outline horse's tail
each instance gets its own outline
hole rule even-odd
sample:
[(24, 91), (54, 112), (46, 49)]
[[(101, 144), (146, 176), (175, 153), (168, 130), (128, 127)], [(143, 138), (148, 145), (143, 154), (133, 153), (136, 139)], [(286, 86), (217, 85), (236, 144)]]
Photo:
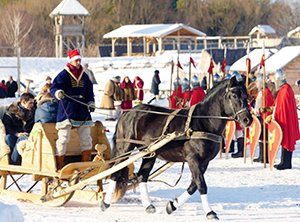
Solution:
[(120, 173), (120, 177), (118, 177), (117, 181), (114, 195), (112, 199), (113, 204), (114, 203), (119, 201), (125, 194), (127, 190), (129, 175), (128, 177), (129, 172), (129, 168), (127, 167), (125, 167), (119, 171)]
[[(130, 169), (126, 166), (117, 173), (118, 175), (116, 178), (116, 186), (114, 195), (112, 199), (113, 204), (114, 203), (120, 200), (125, 194), (127, 190), (127, 186), (129, 178), (128, 174), (129, 170)], [(118, 157), (117, 152), (118, 154), (117, 143), (116, 145), (117, 134), (119, 130), (123, 133), (123, 129), (122, 124), (117, 124), (115, 131), (115, 132), (112, 139), (113, 143), (113, 150), (112, 148), (113, 153), (113, 157), (116, 158)], [(118, 126), (122, 128), (121, 129), (119, 128), (118, 127)]]

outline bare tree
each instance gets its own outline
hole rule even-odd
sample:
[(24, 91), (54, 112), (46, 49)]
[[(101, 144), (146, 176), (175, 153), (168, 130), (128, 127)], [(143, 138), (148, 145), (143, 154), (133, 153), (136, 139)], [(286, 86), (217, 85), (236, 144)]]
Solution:
[(10, 9), (12, 10), (8, 10), (4, 16), (6, 20), (2, 20), (2, 31), (1, 33), (2, 35), (9, 45), (11, 45), (14, 47), (20, 47), (26, 38), (29, 34), (33, 27), (33, 23), (27, 23), (25, 22), (26, 18), (25, 13), (14, 9)]

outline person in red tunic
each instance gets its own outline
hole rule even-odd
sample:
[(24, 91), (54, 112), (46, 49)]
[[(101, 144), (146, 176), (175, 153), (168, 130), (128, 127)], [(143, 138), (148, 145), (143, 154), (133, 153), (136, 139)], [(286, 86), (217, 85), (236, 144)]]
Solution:
[(133, 83), (135, 91), (136, 99), (137, 99), (137, 103), (139, 104), (143, 102), (144, 94), (143, 88), (144, 84), (143, 80), (138, 76), (136, 76)]
[(290, 169), (292, 168), (292, 154), (295, 149), (296, 140), (300, 139), (299, 127), (295, 97), (294, 93), (290, 85), (286, 81), (285, 75), (282, 70), (277, 70), (274, 77), (275, 79), (275, 86), (278, 91), (277, 96), (275, 102), (275, 106), (273, 114), (274, 119), (276, 120), (281, 127), (283, 134), (281, 145), (282, 146), (281, 153), (281, 162), (277, 165), (273, 166), (279, 170)]
[(201, 86), (200, 85), (198, 77), (195, 74), (192, 79), (192, 88), (193, 88), (191, 93), (190, 106), (194, 105), (200, 102), (202, 102), (205, 96), (205, 92)]
[(173, 84), (174, 88), (174, 91), (173, 89), (172, 93), (169, 98), (170, 108), (173, 109), (181, 109), (182, 107), (182, 102), (183, 98), (182, 91), (182, 84), (180, 78), (177, 78)]
[[(266, 117), (272, 114), (271, 109), (274, 105), (274, 99), (272, 93), (268, 87), (267, 86), (266, 84), (264, 92), (263, 90), (263, 78), (261, 75), (257, 77), (256, 82), (257, 87), (259, 91), (257, 97), (256, 96), (255, 106), (253, 110), (254, 112), (258, 117), (261, 123), (262, 129), (260, 137), (259, 146), (259, 157), (253, 160), (255, 162), (261, 162), (263, 163), (263, 136), (263, 126), (262, 124)], [(263, 95), (266, 101), (265, 103), (265, 107), (264, 108), (262, 102), (263, 100)], [(266, 161), (268, 164), (268, 154), (266, 157)], [(267, 133), (266, 136), (267, 138)]]
[(183, 107), (188, 107), (189, 105), (190, 97), (191, 93), (189, 85), (189, 80), (186, 78), (183, 79), (182, 88), (182, 107), (185, 108)]

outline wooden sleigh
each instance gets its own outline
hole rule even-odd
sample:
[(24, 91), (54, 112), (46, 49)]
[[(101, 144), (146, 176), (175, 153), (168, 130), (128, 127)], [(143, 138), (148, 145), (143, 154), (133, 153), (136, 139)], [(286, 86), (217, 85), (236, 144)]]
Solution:
[[(101, 182), (113, 173), (127, 166), (129, 167), (129, 177), (133, 176), (133, 162), (140, 159), (153, 152), (172, 140), (179, 136), (176, 132), (167, 135), (162, 140), (151, 143), (145, 150), (132, 154), (121, 163), (113, 165), (114, 161), (110, 160), (111, 156), (111, 151), (109, 142), (105, 134), (105, 129), (101, 122), (96, 122), (91, 129), (91, 134), (93, 142), (93, 161), (87, 162), (79, 162), (81, 153), (79, 139), (75, 128), (71, 133), (71, 138), (67, 148), (66, 159), (68, 164), (58, 171), (56, 167), (55, 152), (55, 142), (57, 139), (57, 131), (54, 123), (36, 123), (33, 128), (22, 152), (22, 162), (20, 166), (9, 164), (9, 152), (6, 144), (3, 143), (5, 134), (2, 132), (0, 144), (0, 173), (1, 177), (0, 184), (0, 198), (11, 198), (32, 203), (51, 206), (62, 206), (72, 198), (81, 202), (88, 201), (100, 201), (105, 194)], [(156, 177), (174, 164), (172, 163), (166, 163), (160, 170), (153, 173), (150, 178)], [(32, 184), (28, 186), (28, 178), (27, 176), (26, 187), (19, 185), (25, 175), (31, 175), (32, 180)], [(41, 184), (41, 189), (36, 189), (38, 184)], [(3, 125), (0, 120), (3, 129)]]
[[(17, 199), (34, 203), (55, 206), (60, 206), (67, 202), (74, 194), (80, 199), (83, 197), (93, 199), (97, 198), (103, 194), (103, 190), (101, 180), (95, 182), (96, 189), (93, 191), (80, 189), (62, 196), (44, 201), (42, 197), (47, 196), (60, 190), (92, 176), (107, 169), (110, 165), (105, 161), (110, 159), (110, 145), (105, 134), (105, 129), (101, 122), (96, 122), (91, 129), (91, 134), (93, 146), (93, 153), (94, 161), (86, 162), (79, 162), (81, 154), (79, 139), (75, 128), (71, 133), (71, 138), (67, 148), (66, 159), (68, 164), (58, 171), (56, 167), (55, 152), (55, 142), (57, 139), (57, 131), (55, 128), (55, 123), (36, 123), (33, 128), (28, 139), (24, 145), (22, 152), (22, 162), (20, 166), (9, 164), (9, 153), (7, 150), (7, 145), (3, 143), (5, 134), (2, 131), (0, 147), (1, 152), (0, 159), (0, 173), (1, 177), (0, 188), (0, 197), (13, 197)], [(25, 187), (19, 185), (24, 175), (31, 175), (33, 184), (29, 187)], [(41, 184), (40, 192), (36, 193), (36, 187)], [(18, 189), (13, 191), (13, 185)], [(9, 178), (13, 181), (9, 184)]]

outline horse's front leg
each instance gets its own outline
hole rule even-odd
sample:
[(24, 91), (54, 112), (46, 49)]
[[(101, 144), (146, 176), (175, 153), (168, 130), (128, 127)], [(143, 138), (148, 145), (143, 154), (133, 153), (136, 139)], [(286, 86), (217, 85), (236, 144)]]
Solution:
[[(199, 192), (201, 197), (202, 207), (207, 219), (210, 220), (214, 221), (219, 220), (216, 213), (212, 210), (208, 201), (207, 192), (207, 186), (204, 178), (204, 174), (207, 168), (209, 160), (201, 160), (200, 156), (196, 156), (193, 158), (188, 159), (188, 163), (190, 168), (193, 180), (195, 183)], [(206, 162), (205, 166), (203, 163), (205, 163)]]
[(142, 204), (145, 209), (147, 213), (155, 213), (156, 210), (154, 206), (151, 202), (149, 195), (147, 186), (147, 182), (149, 177), (149, 175), (154, 165), (156, 158), (144, 158), (142, 161), (141, 166), (137, 175), (139, 179), (141, 176), (141, 182), (139, 183), (139, 187), (141, 198)]

